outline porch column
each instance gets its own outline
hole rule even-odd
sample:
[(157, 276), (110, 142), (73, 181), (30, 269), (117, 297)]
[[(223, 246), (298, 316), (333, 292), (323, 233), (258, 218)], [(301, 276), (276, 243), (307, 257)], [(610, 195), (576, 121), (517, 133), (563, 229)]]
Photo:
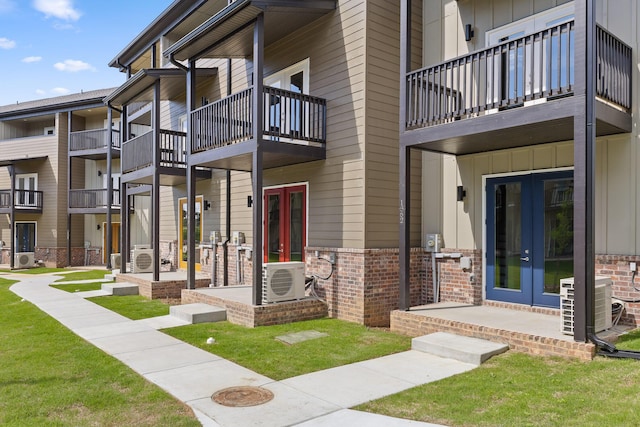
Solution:
[(15, 165), (11, 163), (8, 167), (10, 178), (10, 240), (11, 238), (10, 245), (11, 249), (10, 254), (10, 269), (13, 269), (15, 266), (14, 260), (16, 251), (15, 226)]
[[(410, 194), (411, 178), (410, 174), (411, 166), (410, 161), (411, 149), (400, 143), (399, 163), (400, 183), (399, 218), (399, 266), (400, 270), (399, 279), (399, 309), (408, 311), (410, 307)], [(406, 75), (411, 66), (410, 54), (411, 50), (411, 0), (401, 0), (400, 62), (400, 135), (404, 132), (406, 120)]]
[[(187, 240), (188, 251), (187, 256), (187, 289), (196, 289), (195, 272), (196, 257), (195, 242), (195, 204), (196, 194), (195, 167), (190, 163), (191, 153), (191, 140), (192, 136), (191, 121), (191, 113), (195, 108), (196, 82), (196, 61), (191, 59), (186, 77), (187, 86), (186, 91), (187, 121), (187, 136), (186, 140), (187, 164), (187, 227), (188, 231)], [(204, 222), (203, 219), (203, 207), (201, 207), (200, 218), (201, 228)], [(179, 234), (183, 231), (179, 229)]]
[(106, 204), (107, 202), (106, 221), (106, 248), (104, 248), (106, 256), (106, 268), (110, 270), (112, 269), (111, 261), (112, 245), (113, 240), (112, 229), (112, 212), (111, 212), (113, 197), (112, 168), (112, 140), (113, 126), (112, 122), (113, 118), (113, 110), (108, 106), (108, 115), (107, 120), (108, 120), (106, 144), (107, 144), (107, 197)]
[[(68, 194), (67, 199), (67, 211), (69, 212), (70, 204), (70, 191), (72, 188), (72, 164), (71, 149), (70, 145), (71, 143), (72, 121), (72, 111), (69, 111), (67, 116), (68, 126), (68, 156), (67, 179), (67, 190)], [(71, 253), (72, 248), (71, 241), (71, 214), (68, 212), (67, 217), (67, 266), (71, 266), (71, 262), (72, 258)]]
[(160, 271), (160, 211), (160, 171), (159, 173), (160, 160), (160, 78), (154, 83), (153, 92), (152, 117), (151, 119), (153, 132), (153, 168), (152, 189), (151, 193), (152, 197), (152, 222), (151, 226), (152, 232), (153, 266), (153, 281), (159, 281)]
[(253, 288), (252, 299), (253, 305), (262, 305), (262, 281), (263, 247), (262, 213), (263, 204), (262, 200), (263, 184), (263, 158), (262, 143), (263, 121), (263, 77), (264, 55), (264, 15), (260, 14), (257, 18), (254, 29), (253, 55), (254, 59), (253, 110), (253, 137), (256, 143), (252, 161), (253, 215)]
[(596, 64), (595, 39), (596, 26), (595, 11), (595, 0), (576, 0), (575, 5), (575, 96), (582, 100), (574, 117), (574, 270), (575, 302), (574, 337), (575, 341), (586, 342), (590, 335), (594, 333), (595, 263), (594, 232), (594, 198), (596, 121), (595, 112), (595, 80), (594, 76)]
[[(130, 246), (130, 240), (129, 209), (129, 198), (127, 194), (127, 186), (122, 173), (122, 161), (121, 164), (121, 173), (120, 196), (120, 247), (121, 273), (127, 273), (126, 263), (129, 262)], [(120, 148), (122, 154), (123, 143), (129, 139), (129, 131), (127, 111), (127, 106), (123, 104), (121, 114), (120, 133)]]
[[(231, 238), (231, 171), (227, 169), (226, 174), (226, 215), (225, 230), (226, 240), (223, 246), (223, 286), (229, 286), (229, 273), (228, 250), (228, 244)], [(227, 60), (227, 96), (232, 95), (232, 61), (229, 57)], [(217, 250), (214, 246), (214, 256), (217, 252)]]

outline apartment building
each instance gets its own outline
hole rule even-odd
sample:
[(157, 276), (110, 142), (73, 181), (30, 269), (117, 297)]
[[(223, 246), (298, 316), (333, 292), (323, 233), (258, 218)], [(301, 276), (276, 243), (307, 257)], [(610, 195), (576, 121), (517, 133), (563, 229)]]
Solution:
[[(434, 263), (440, 271), (439, 286), (429, 293), (429, 300), (504, 307), (559, 315), (563, 279), (574, 277), (575, 341), (585, 342), (594, 331), (598, 308), (596, 284), (602, 275), (612, 280), (612, 296), (625, 300), (622, 322), (639, 325), (635, 270), (639, 257), (638, 199), (637, 96), (632, 84), (637, 81), (638, 5), (630, 1), (435, 0), (422, 2), (402, 0), (400, 172), (402, 207), (412, 206), (414, 186), (421, 186), (421, 233), (442, 235), (442, 240), (429, 236), (441, 257)], [(412, 223), (401, 221), (401, 309), (410, 309), (410, 249), (418, 244)], [(418, 151), (422, 156), (422, 179), (416, 179), (409, 173), (412, 157)]]
[[(94, 223), (92, 230), (79, 221), (70, 222), (66, 210), (75, 208), (79, 200), (73, 190), (68, 198), (68, 179), (72, 178), (72, 188), (102, 188), (101, 182), (92, 187), (85, 187), (85, 174), (96, 174), (96, 167), (90, 172), (90, 165), (70, 160), (68, 149), (74, 150), (78, 132), (105, 126), (107, 112), (102, 99), (114, 89), (105, 89), (21, 103), (0, 107), (0, 194), (0, 262), (15, 268), (31, 267), (37, 264), (55, 267), (95, 263), (102, 256), (103, 236)], [(106, 141), (105, 134), (92, 131), (92, 136), (85, 138), (94, 141), (95, 148)], [(70, 225), (70, 239), (67, 232)]]

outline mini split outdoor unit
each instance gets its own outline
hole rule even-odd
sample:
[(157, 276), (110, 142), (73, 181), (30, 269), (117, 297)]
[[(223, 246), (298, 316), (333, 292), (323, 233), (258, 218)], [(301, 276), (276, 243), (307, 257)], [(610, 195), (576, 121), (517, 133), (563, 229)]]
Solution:
[[(608, 277), (595, 277), (595, 299), (594, 303), (595, 307), (595, 333), (608, 329), (612, 327), (612, 280)], [(567, 335), (574, 335), (574, 278), (567, 278), (560, 281), (560, 303), (562, 327), (562, 332)]]
[(280, 262), (278, 263), (268, 263), (263, 265), (262, 299), (263, 303), (270, 303), (300, 299), (304, 298), (305, 294), (304, 284), (305, 276), (305, 264), (302, 262)]
[(118, 253), (114, 253), (112, 254), (111, 255), (111, 265), (113, 269), (121, 269), (121, 255)]
[(24, 253), (16, 253), (14, 256), (14, 266), (17, 268), (30, 268), (34, 266), (34, 253), (30, 252)]
[(153, 249), (139, 249), (137, 248), (132, 251), (132, 273), (144, 273), (153, 272)]

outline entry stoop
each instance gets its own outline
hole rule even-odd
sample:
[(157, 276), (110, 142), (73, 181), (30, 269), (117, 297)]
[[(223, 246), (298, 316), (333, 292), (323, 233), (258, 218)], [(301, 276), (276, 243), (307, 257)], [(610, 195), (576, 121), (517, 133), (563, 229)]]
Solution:
[(226, 320), (226, 309), (202, 303), (191, 303), (193, 304), (178, 305), (170, 307), (170, 315), (185, 321), (191, 324), (222, 321)]
[(104, 283), (100, 286), (102, 290), (110, 293), (110, 295), (122, 296), (131, 295), (139, 295), (138, 285), (132, 283), (122, 282), (118, 282), (116, 283)]
[(448, 358), (471, 364), (479, 365), (495, 355), (505, 352), (509, 349), (509, 345), (505, 344), (497, 343), (481, 339), (461, 336), (443, 332), (437, 332), (431, 334), (418, 337), (412, 339), (412, 349), (441, 357)]

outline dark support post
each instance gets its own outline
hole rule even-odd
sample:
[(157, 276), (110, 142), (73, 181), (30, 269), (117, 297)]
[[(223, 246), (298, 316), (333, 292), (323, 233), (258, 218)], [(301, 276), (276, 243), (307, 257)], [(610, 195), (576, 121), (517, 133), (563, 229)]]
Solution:
[[(223, 286), (229, 286), (229, 273), (228, 250), (228, 244), (227, 244), (231, 237), (231, 171), (227, 169), (226, 174), (226, 228), (225, 233), (227, 242), (223, 246)], [(227, 96), (230, 96), (232, 92), (232, 59), (227, 59)], [(214, 247), (214, 254), (216, 253), (216, 249)]]
[(153, 92), (152, 119), (153, 138), (154, 144), (153, 149), (154, 151), (152, 187), (151, 196), (152, 194), (152, 205), (151, 209), (152, 213), (152, 228), (153, 270), (153, 281), (159, 281), (160, 271), (160, 177), (159, 167), (160, 163), (160, 81), (158, 78), (154, 85)]
[[(188, 268), (187, 275), (187, 289), (196, 289), (195, 268), (196, 261), (195, 236), (195, 206), (196, 192), (195, 167), (189, 161), (191, 157), (191, 142), (192, 138), (191, 119), (191, 113), (195, 108), (196, 82), (196, 61), (193, 60), (189, 62), (189, 67), (186, 78), (187, 87), (186, 89), (187, 97), (186, 101), (187, 109), (187, 162), (188, 166), (186, 171), (187, 177), (187, 244), (188, 248), (187, 259), (187, 264)], [(201, 209), (201, 226), (203, 223), (203, 217), (204, 209)]]
[[(410, 195), (411, 175), (410, 148), (406, 147), (401, 144), (399, 153), (400, 181), (399, 220), (399, 252), (400, 272), (399, 309), (408, 311), (410, 307)], [(404, 132), (406, 120), (406, 75), (411, 66), (411, 0), (401, 0), (400, 76), (400, 133)]]
[(106, 247), (104, 248), (106, 255), (106, 267), (109, 271), (112, 269), (111, 260), (112, 246), (113, 242), (112, 223), (113, 188), (112, 175), (112, 160), (113, 116), (113, 110), (109, 106), (108, 111), (107, 141), (106, 139), (107, 149), (107, 200), (106, 223)]
[[(121, 265), (120, 270), (122, 274), (127, 272), (126, 266), (129, 261), (130, 247), (129, 239), (130, 234), (129, 217), (129, 199), (127, 193), (127, 184), (123, 181), (121, 181), (120, 190), (120, 198), (121, 202), (120, 215), (120, 255)], [(129, 131), (127, 111), (127, 106), (123, 104), (122, 108), (120, 124), (120, 132), (121, 142), (120, 140), (121, 153), (125, 141), (129, 140)]]
[[(70, 145), (71, 141), (72, 123), (72, 111), (69, 111), (67, 116), (68, 134), (68, 156), (67, 179), (67, 189), (68, 193), (67, 200), (67, 212), (70, 207), (70, 191), (72, 188), (72, 158), (70, 155), (71, 149)], [(72, 256), (71, 252), (72, 248), (71, 241), (71, 214), (67, 213), (67, 266), (71, 266)]]
[(157, 45), (155, 42), (151, 47), (151, 68), (156, 68), (157, 66)]
[(10, 164), (8, 168), (10, 176), (11, 183), (10, 184), (10, 237), (11, 241), (10, 243), (11, 247), (10, 256), (10, 269), (14, 269), (15, 265), (16, 242), (15, 235), (15, 172), (15, 168), (14, 164)]
[(595, 39), (595, 0), (578, 0), (575, 4), (575, 95), (583, 100), (575, 114), (574, 123), (574, 273), (575, 299), (574, 340), (585, 343), (594, 332), (595, 315), (594, 306), (595, 290), (594, 205), (595, 153), (595, 80), (594, 76), (596, 64)]
[(256, 143), (256, 148), (253, 154), (252, 175), (253, 199), (253, 278), (253, 288), (252, 299), (253, 305), (262, 305), (262, 294), (261, 290), (262, 282), (263, 248), (262, 212), (263, 172), (262, 132), (263, 128), (263, 82), (264, 50), (264, 15), (260, 13), (257, 17), (254, 30), (253, 56), (254, 60), (253, 111), (253, 137)]

